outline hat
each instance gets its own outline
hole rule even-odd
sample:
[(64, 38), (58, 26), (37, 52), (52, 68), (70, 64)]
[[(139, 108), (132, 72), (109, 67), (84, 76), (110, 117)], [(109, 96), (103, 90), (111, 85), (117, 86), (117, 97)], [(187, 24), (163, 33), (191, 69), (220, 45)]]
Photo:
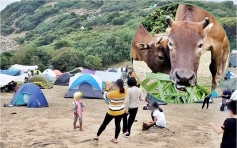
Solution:
[(82, 97), (82, 93), (80, 92), (75, 92), (73, 96), (74, 100), (75, 99), (79, 97)]

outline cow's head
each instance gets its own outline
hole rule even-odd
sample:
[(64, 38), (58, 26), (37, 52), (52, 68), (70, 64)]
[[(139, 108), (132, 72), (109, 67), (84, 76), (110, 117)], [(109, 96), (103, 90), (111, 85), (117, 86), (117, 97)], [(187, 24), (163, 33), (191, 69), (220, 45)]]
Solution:
[(143, 55), (143, 59), (147, 64), (150, 69), (155, 73), (160, 72), (166, 73), (170, 71), (170, 64), (169, 55), (168, 44), (168, 40), (166, 39), (160, 38), (156, 40), (158, 41), (152, 41), (149, 43), (148, 44), (144, 43), (136, 43), (137, 48), (138, 48), (144, 52)]
[(174, 82), (176, 84), (176, 88), (180, 89), (181, 90), (185, 90), (186, 86), (195, 85), (197, 82), (197, 70), (199, 65), (200, 57), (202, 52), (203, 46), (203, 42), (206, 36), (213, 24), (209, 24), (209, 17), (205, 18), (202, 22), (180, 21), (173, 21), (171, 17), (167, 16), (166, 19), (167, 22), (170, 27), (166, 31), (168, 35), (168, 46), (170, 50), (171, 69), (170, 73), (170, 77)]

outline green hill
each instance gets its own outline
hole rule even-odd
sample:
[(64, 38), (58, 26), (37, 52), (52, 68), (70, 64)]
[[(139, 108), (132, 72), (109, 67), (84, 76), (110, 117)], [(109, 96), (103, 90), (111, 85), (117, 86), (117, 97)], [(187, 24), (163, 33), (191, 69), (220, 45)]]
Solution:
[[(119, 62), (129, 60), (131, 44), (133, 36), (137, 28), (147, 14), (154, 10), (149, 8), (155, 4), (158, 6), (171, 3), (170, 1), (155, 2), (153, 1), (132, 1), (134, 2), (126, 1), (64, 1), (26, 1), (22, 0), (21, 2), (16, 2), (9, 5), (1, 12), (1, 35), (5, 36), (8, 38), (14, 38), (20, 45), (19, 49), (15, 52), (5, 52), (1, 54), (1, 69), (9, 68), (9, 65), (17, 63), (30, 65), (35, 64), (39, 65), (39, 69), (45, 69), (49, 64), (53, 64), (58, 69), (64, 71), (68, 71), (77, 67), (84, 67), (98, 69), (102, 69)], [(215, 3), (211, 2), (193, 2), (196, 4), (208, 10), (215, 16), (225, 23), (227, 29), (231, 30), (229, 36), (236, 38), (232, 27), (237, 25), (231, 22), (236, 21), (235, 14), (236, 9), (232, 2)], [(233, 38), (233, 48), (235, 43)]]

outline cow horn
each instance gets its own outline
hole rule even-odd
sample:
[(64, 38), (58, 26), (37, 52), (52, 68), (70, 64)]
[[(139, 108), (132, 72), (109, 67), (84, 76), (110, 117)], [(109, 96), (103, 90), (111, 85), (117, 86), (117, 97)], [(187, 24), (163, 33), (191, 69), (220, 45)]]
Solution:
[(172, 27), (173, 23), (174, 25), (174, 21), (170, 16), (166, 16), (166, 18), (165, 19), (169, 26)]
[(207, 26), (208, 26), (209, 22), (210, 22), (208, 17), (207, 17), (202, 21), (202, 25), (203, 29)]
[(157, 42), (159, 45), (161, 41), (163, 38), (164, 37), (162, 37), (160, 37)]

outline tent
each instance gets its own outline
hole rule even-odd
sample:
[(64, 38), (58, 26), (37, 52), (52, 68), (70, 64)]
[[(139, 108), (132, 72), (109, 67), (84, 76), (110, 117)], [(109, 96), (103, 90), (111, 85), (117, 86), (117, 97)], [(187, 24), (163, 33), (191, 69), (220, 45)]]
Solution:
[(39, 86), (41, 86), (46, 89), (52, 88), (53, 86), (53, 85), (45, 76), (41, 75), (36, 75), (34, 76), (28, 81), (35, 84)]
[(232, 54), (230, 57), (230, 63), (232, 67), (237, 67), (237, 54)]
[(35, 75), (37, 75), (41, 74), (41, 71), (39, 70), (35, 70), (33, 71)]
[(86, 74), (84, 73), (91, 74), (95, 75), (96, 71), (97, 70), (88, 69), (84, 69), (79, 73), (82, 74)]
[(102, 93), (102, 79), (99, 77), (94, 75), (88, 74), (78, 74), (78, 75), (71, 77), (69, 83), (69, 87), (68, 91), (65, 96), (65, 98), (73, 98), (73, 95), (74, 93), (79, 91), (82, 92), (83, 96), (83, 97), (88, 98), (103, 98)]
[(36, 65), (32, 66), (24, 65), (14, 64), (16, 65), (12, 65), (11, 68), (16, 69), (23, 70), (25, 72), (29, 70), (34, 70), (38, 69), (38, 66)]
[(47, 69), (42, 73), (44, 74), (48, 74), (50, 77), (55, 78), (56, 76), (56, 75), (53, 70), (49, 69)]
[(70, 73), (64, 73), (58, 77), (57, 78), (55, 82), (54, 81), (54, 85), (61, 85), (68, 86), (69, 84), (70, 77), (74, 76)]
[(110, 81), (114, 82), (118, 80), (119, 79), (123, 79), (123, 73), (119, 72), (108, 72), (100, 71), (96, 71), (95, 75), (102, 78), (103, 81)]
[(25, 80), (25, 75), (16, 76), (12, 76), (4, 74), (0, 74), (0, 87), (2, 87), (6, 85), (10, 82), (12, 81), (19, 82), (24, 82)]
[(12, 71), (8, 70), (0, 70), (0, 73), (3, 74), (14, 76), (19, 76), (21, 74), (20, 71), (21, 70), (16, 70)]
[(49, 65), (48, 68), (49, 69), (54, 70), (54, 66), (53, 65)]
[(236, 89), (237, 89), (237, 84), (236, 86), (237, 82), (237, 78), (235, 77), (233, 78), (232, 78), (228, 80), (223, 80), (218, 86), (218, 88), (229, 89), (229, 90)]
[(211, 93), (212, 97), (213, 98), (218, 98), (218, 95), (216, 91), (215, 90)]
[(112, 68), (110, 68), (106, 71), (109, 72), (117, 72), (117, 70)]
[(48, 79), (48, 80), (52, 82), (54, 80), (47, 74), (41, 74)]
[(26, 83), (22, 85), (21, 86), (18, 90), (17, 90), (12, 99), (10, 102), (13, 106), (20, 106), (25, 105), (30, 108), (36, 108), (43, 107), (47, 107), (48, 105), (47, 101), (44, 95), (38, 86), (35, 85), (31, 83)]
[(154, 103), (152, 102), (156, 102), (160, 105), (167, 105), (167, 103), (159, 100), (152, 96), (151, 94), (147, 93), (146, 100), (149, 104)]
[(56, 75), (57, 76), (61, 75), (62, 73), (58, 70), (53, 70), (53, 71)]

